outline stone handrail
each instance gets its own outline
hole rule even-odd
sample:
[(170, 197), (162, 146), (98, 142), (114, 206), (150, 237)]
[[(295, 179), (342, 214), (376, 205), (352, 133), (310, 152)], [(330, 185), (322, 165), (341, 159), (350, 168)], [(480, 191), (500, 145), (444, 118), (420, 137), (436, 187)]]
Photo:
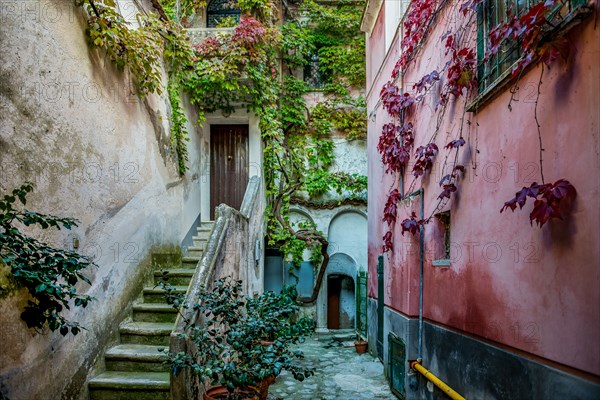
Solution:
[(225, 35), (229, 35), (234, 32), (234, 28), (189, 28), (186, 30), (191, 42), (195, 44), (202, 42), (206, 38), (212, 36)]
[[(264, 197), (261, 192), (261, 179), (254, 175), (249, 181), (242, 204), (239, 211), (224, 204), (219, 205), (216, 209), (216, 218), (204, 252), (198, 263), (185, 296), (185, 304), (192, 305), (196, 303), (201, 289), (209, 286), (215, 279), (230, 275), (245, 282), (245, 291), (251, 292), (253, 279), (262, 278), (262, 275), (256, 276), (258, 262), (262, 261), (262, 256), (254, 252), (261, 250), (253, 245), (258, 239), (262, 244), (263, 226)], [(200, 313), (190, 308), (183, 308), (176, 319), (175, 326), (170, 336), (169, 353), (194, 353), (194, 343), (187, 337), (187, 328), (196, 324), (202, 324)], [(171, 400), (183, 400), (200, 398), (202, 387), (201, 383), (187, 368), (176, 376), (171, 372)]]

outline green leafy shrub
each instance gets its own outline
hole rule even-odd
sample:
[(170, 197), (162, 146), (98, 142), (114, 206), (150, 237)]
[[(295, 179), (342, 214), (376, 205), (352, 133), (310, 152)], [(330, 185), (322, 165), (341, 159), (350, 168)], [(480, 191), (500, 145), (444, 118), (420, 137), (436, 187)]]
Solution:
[(267, 389), (265, 383), (285, 370), (290, 371), (296, 379), (301, 381), (314, 374), (314, 370), (301, 367), (295, 363), (295, 359), (304, 357), (301, 351), (291, 351), (290, 346), (298, 342), (302, 336), (312, 331), (304, 319), (300, 324), (297, 319), (298, 305), (295, 299), (296, 293), (294, 288), (286, 288), (279, 296), (269, 291), (253, 299), (243, 294), (242, 282), (226, 277), (215, 281), (212, 289), (203, 289), (194, 305), (184, 305), (181, 297), (177, 298), (167, 283), (162, 282), (161, 286), (167, 289), (165, 294), (167, 301), (179, 310), (181, 306), (196, 309), (204, 318), (199, 319), (205, 324), (188, 324), (186, 329), (197, 350), (191, 353), (169, 354), (168, 362), (176, 375), (186, 368), (190, 368), (200, 381), (225, 387), (229, 393), (228, 399), (238, 400), (247, 397), (248, 390), (266, 399)]
[(70, 308), (71, 300), (76, 307), (86, 307), (93, 298), (77, 292), (76, 286), (82, 281), (90, 285), (90, 280), (83, 275), (82, 270), (94, 264), (90, 259), (75, 252), (56, 248), (27, 235), (21, 231), (22, 227), (36, 226), (42, 229), (61, 228), (70, 229), (77, 225), (77, 220), (38, 213), (26, 210), (18, 210), (16, 204), (17, 200), (25, 207), (26, 197), (33, 189), (32, 184), (26, 183), (0, 199), (0, 254), (4, 263), (8, 265), (16, 284), (26, 287), (31, 297), (21, 316), (29, 328), (42, 329), (46, 324), (51, 331), (59, 330), (63, 336), (70, 332), (75, 336), (83, 328), (77, 323), (66, 319), (62, 314)]

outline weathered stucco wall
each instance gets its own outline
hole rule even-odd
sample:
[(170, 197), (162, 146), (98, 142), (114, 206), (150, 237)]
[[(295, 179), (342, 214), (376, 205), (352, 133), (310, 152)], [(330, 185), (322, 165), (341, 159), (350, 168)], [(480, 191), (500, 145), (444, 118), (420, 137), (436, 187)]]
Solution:
[[(539, 147), (536, 125), (533, 115), (541, 66), (535, 66), (520, 81), (519, 102), (513, 103), (512, 112), (507, 108), (511, 93), (506, 90), (474, 114), (468, 113), (470, 146), (466, 146), (457, 163), (467, 166), (466, 176), (459, 182), (459, 190), (448, 206), (452, 216), (451, 238), (452, 246), (450, 268), (432, 266), (440, 236), (431, 224), (426, 227), (424, 318), (484, 340), (501, 344), (537, 357), (600, 376), (600, 317), (598, 306), (600, 302), (600, 234), (597, 227), (600, 215), (597, 203), (600, 188), (596, 173), (600, 168), (599, 128), (600, 58), (600, 30), (595, 28), (592, 16), (566, 35), (573, 46), (568, 64), (560, 61), (545, 71), (538, 110), (544, 148), (544, 174), (547, 182), (566, 177), (576, 188), (578, 195), (571, 212), (561, 221), (551, 221), (541, 229), (529, 224), (530, 202), (520, 211), (499, 213), (500, 208), (517, 190), (539, 180)], [(381, 254), (382, 238), (386, 227), (381, 221), (382, 209), (395, 179), (384, 173), (376, 146), (382, 127), (390, 119), (378, 104), (380, 87), (389, 79), (396, 57), (385, 59), (380, 56), (381, 73), (369, 90), (368, 109), (371, 114), (369, 121), (369, 296), (377, 297), (377, 256)], [(409, 235), (401, 236), (399, 222), (394, 231), (394, 251), (385, 256), (385, 304), (407, 316), (417, 316), (419, 274), (418, 241)], [(417, 181), (417, 189), (423, 182), (426, 217), (430, 215), (437, 202), (445, 144), (454, 138), (463, 107), (459, 102), (448, 105), (436, 143), (441, 150), (430, 178)], [(445, 64), (443, 43), (438, 39), (447, 28), (445, 22), (454, 20), (448, 15), (442, 15), (416, 61), (398, 85), (407, 90), (424, 75)], [(416, 148), (429, 140), (437, 122), (434, 112), (436, 96), (428, 96), (411, 117), (415, 124)], [(398, 221), (419, 210), (418, 196), (413, 203), (400, 206)], [(407, 173), (406, 191), (413, 178)], [(399, 44), (395, 42), (389, 51), (397, 51)]]
[(70, 246), (73, 238), (79, 239), (81, 252), (95, 257), (98, 267), (87, 272), (92, 281), (92, 287), (82, 286), (81, 290), (97, 299), (84, 310), (75, 310), (68, 316), (88, 329), (74, 337), (63, 338), (58, 334), (40, 334), (28, 329), (18, 317), (27, 299), (22, 291), (0, 300), (0, 380), (3, 386), (0, 390), (12, 400), (59, 398), (77, 398), (84, 395), (86, 375), (128, 309), (131, 297), (142, 282), (152, 248), (177, 248), (200, 212), (200, 194), (199, 181), (202, 171), (199, 156), (199, 142), (193, 123), (198, 116), (188, 111), (190, 169), (182, 179), (178, 175), (174, 158), (169, 152), (169, 106), (166, 97), (153, 95), (142, 101), (133, 94), (128, 75), (117, 70), (103, 52), (90, 49), (86, 43), (84, 17), (73, 1), (15, 1), (0, 2), (0, 186), (2, 194), (28, 180), (35, 184), (35, 191), (28, 199), (27, 207), (36, 211), (74, 217), (81, 221), (80, 226), (68, 233), (45, 232), (40, 238)]

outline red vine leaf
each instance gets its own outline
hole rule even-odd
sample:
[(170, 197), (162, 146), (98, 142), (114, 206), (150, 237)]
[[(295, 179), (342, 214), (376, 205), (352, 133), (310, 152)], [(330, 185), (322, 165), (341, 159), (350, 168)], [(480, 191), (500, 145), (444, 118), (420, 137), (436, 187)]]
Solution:
[(413, 175), (416, 177), (422, 176), (426, 172), (431, 170), (433, 166), (433, 159), (438, 151), (438, 146), (434, 143), (430, 143), (425, 146), (419, 146), (416, 151), (415, 155), (417, 159), (413, 168)]
[(417, 93), (421, 93), (425, 91), (431, 87), (434, 83), (440, 80), (440, 78), (439, 73), (435, 70), (430, 73), (422, 77), (418, 82), (413, 85), (413, 89)]
[(401, 111), (409, 108), (413, 103), (414, 105), (415, 100), (410, 94), (406, 93), (402, 94), (397, 86), (390, 82), (387, 82), (383, 87), (380, 93), (381, 100), (384, 107), (390, 115), (395, 116), (399, 116)]
[(517, 193), (514, 198), (506, 202), (500, 211), (501, 212), (509, 208), (514, 211), (517, 205), (522, 209), (525, 204), (528, 197), (535, 198), (534, 207), (530, 215), (530, 221), (532, 225), (534, 221), (541, 227), (550, 219), (553, 218), (563, 219), (560, 212), (560, 205), (563, 200), (573, 200), (576, 196), (576, 191), (573, 185), (568, 181), (563, 179), (559, 179), (553, 184), (549, 183), (541, 185), (534, 183), (529, 187), (525, 187)]
[(385, 253), (393, 249), (392, 234), (392, 233), (393, 232), (389, 231), (384, 234), (383, 239), (384, 244), (383, 245), (383, 252)]
[(465, 17), (468, 12), (475, 12), (477, 8), (477, 5), (481, 3), (484, 0), (468, 0), (464, 2), (463, 2), (460, 7), (460, 11), (461, 11)]
[(442, 193), (438, 196), (438, 200), (439, 199), (447, 198), (450, 199), (452, 193), (456, 192), (457, 190), (456, 186), (452, 183), (447, 184), (443, 185), (443, 189)]
[(397, 203), (403, 198), (398, 190), (399, 189), (394, 189), (389, 195), (384, 208), (384, 215), (382, 220), (389, 226), (396, 222), (397, 216)]
[(416, 220), (417, 216), (414, 211), (413, 213), (412, 211), (410, 218), (403, 220), (401, 224), (402, 230), (401, 234), (404, 235), (405, 232), (409, 232), (414, 235), (421, 229), (419, 228), (425, 224), (424, 220)]
[(382, 157), (382, 162), (387, 167), (386, 172), (399, 172), (402, 166), (406, 165), (410, 158), (410, 154), (409, 150), (414, 141), (413, 128), (412, 123), (405, 124), (401, 126), (397, 126), (392, 123), (383, 125), (377, 148)]
[(462, 146), (466, 143), (464, 139), (463, 138), (459, 138), (448, 143), (445, 147), (446, 149), (457, 148)]

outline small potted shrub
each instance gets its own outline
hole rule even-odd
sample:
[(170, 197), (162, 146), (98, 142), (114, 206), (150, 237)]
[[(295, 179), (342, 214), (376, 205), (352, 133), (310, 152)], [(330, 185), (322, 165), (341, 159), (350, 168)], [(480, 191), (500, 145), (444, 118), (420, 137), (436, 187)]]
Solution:
[[(273, 332), (275, 321), (261, 312), (260, 304), (274, 302), (270, 294), (261, 299), (251, 299), (243, 294), (241, 281), (235, 281), (230, 278), (223, 278), (216, 281), (212, 289), (201, 291), (197, 303), (191, 306), (204, 315), (206, 323), (201, 326), (188, 324), (187, 333), (197, 349), (193, 354), (183, 353), (169, 354), (169, 362), (173, 371), (176, 375), (184, 368), (190, 368), (205, 387), (204, 400), (226, 399), (230, 400), (253, 399), (266, 399), (268, 392), (268, 386), (282, 370), (289, 370), (296, 379), (303, 380), (314, 372), (293, 364), (296, 358), (302, 357), (301, 353), (291, 351), (289, 345), (294, 342), (278, 337), (266, 345), (264, 341)], [(174, 304), (173, 299), (167, 299)]]
[(361, 335), (357, 331), (357, 335), (356, 340), (354, 343), (355, 349), (358, 354), (362, 354), (366, 352), (368, 346), (368, 342), (362, 339)]
[[(248, 314), (254, 323), (252, 327), (255, 334), (259, 336), (261, 345), (269, 348), (279, 359), (284, 361), (285, 368), (291, 372), (297, 380), (301, 380), (313, 374), (311, 370), (299, 368), (292, 363), (293, 356), (298, 358), (302, 357), (302, 352), (290, 352), (290, 346), (304, 341), (304, 336), (308, 335), (314, 331), (314, 322), (306, 317), (298, 318), (300, 307), (297, 300), (298, 294), (295, 286), (285, 286), (279, 295), (269, 291), (263, 293), (256, 298), (248, 300), (247, 307)], [(257, 385), (259, 389), (261, 399), (266, 399), (269, 385), (275, 382), (277, 375), (281, 372), (281, 368), (277, 368), (273, 372)]]

